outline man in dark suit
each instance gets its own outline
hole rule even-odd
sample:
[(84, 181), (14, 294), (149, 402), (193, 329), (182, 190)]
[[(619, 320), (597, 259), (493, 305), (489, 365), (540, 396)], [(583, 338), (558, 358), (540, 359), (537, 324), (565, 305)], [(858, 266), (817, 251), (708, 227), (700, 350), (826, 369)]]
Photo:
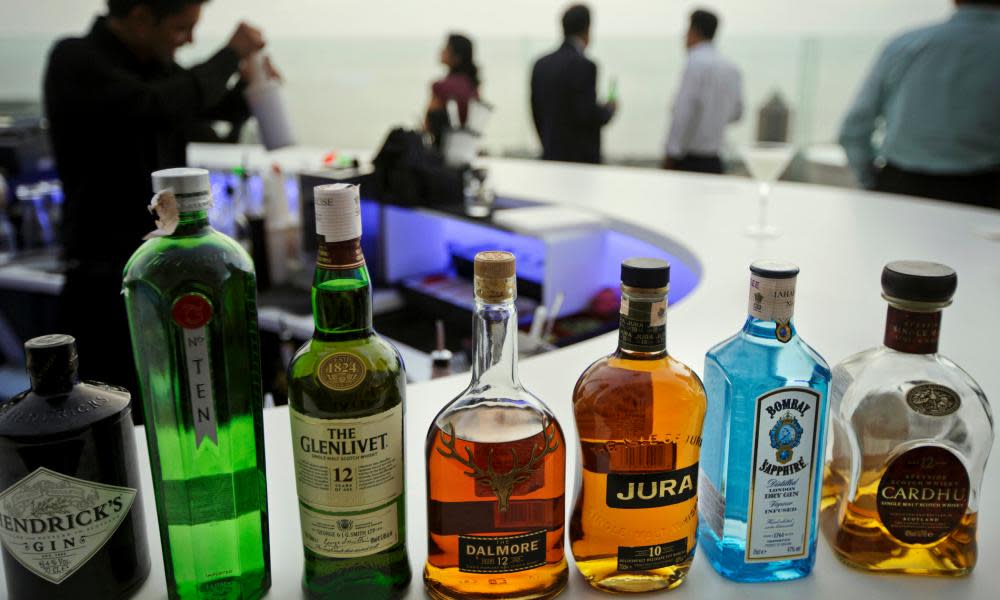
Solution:
[(590, 11), (585, 5), (574, 5), (567, 9), (562, 18), (564, 42), (557, 50), (539, 59), (533, 67), (531, 82), (531, 104), (534, 123), (543, 148), (542, 159), (547, 160), (593, 163), (601, 163), (601, 128), (611, 120), (617, 107), (614, 101), (602, 104), (596, 100), (597, 65), (585, 56), (584, 52), (589, 42), (590, 26)]
[[(65, 283), (60, 300), (59, 321), (61, 331), (76, 336), (81, 355), (87, 357), (80, 367), (82, 377), (122, 385), (137, 392), (124, 304), (121, 297), (122, 271), (129, 257), (155, 225), (146, 207), (152, 194), (151, 171), (186, 165), (186, 145), (201, 119), (226, 120), (237, 126), (250, 116), (242, 92), (250, 75), (244, 60), (265, 47), (261, 31), (241, 23), (226, 46), (202, 64), (186, 69), (175, 64), (174, 55), (181, 46), (190, 43), (205, 0), (107, 0), (108, 15), (98, 17), (85, 37), (61, 39), (50, 52), (44, 83), (45, 105), (57, 167), (66, 196), (63, 226), (63, 253), (67, 266)], [(244, 75), (242, 82), (230, 87), (229, 80), (238, 72)], [(141, 420), (141, 403), (133, 403), (133, 417)]]

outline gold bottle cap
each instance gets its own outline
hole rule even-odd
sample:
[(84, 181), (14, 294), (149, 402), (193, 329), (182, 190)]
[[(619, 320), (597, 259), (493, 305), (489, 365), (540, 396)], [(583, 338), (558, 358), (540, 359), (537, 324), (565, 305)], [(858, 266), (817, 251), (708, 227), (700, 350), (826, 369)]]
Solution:
[(488, 251), (477, 253), (474, 263), (474, 280), (475, 294), (478, 299), (488, 303), (494, 303), (512, 300), (516, 297), (516, 264), (514, 255), (504, 251)]

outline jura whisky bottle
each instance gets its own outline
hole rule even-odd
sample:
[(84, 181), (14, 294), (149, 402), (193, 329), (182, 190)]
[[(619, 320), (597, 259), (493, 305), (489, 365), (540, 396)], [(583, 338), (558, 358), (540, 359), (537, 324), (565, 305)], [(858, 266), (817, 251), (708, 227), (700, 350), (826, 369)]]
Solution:
[(994, 437), (991, 410), (983, 391), (966, 372), (937, 352), (942, 309), (950, 304), (958, 283), (955, 271), (941, 264), (914, 261), (888, 263), (882, 274), (883, 297), (889, 302), (884, 345), (849, 357), (834, 368), (831, 393), (833, 443), (823, 485), (822, 531), (839, 559), (852, 566), (873, 571), (933, 575), (965, 575), (975, 567), (977, 553), (976, 532), (982, 477)]
[(428, 556), (424, 576), (427, 592), (435, 599), (498, 598), (539, 599), (556, 597), (567, 583), (567, 565), (564, 554), (565, 445), (562, 430), (548, 407), (521, 386), (517, 372), (517, 334), (515, 258), (508, 252), (480, 252), (474, 262), (475, 307), (473, 376), (469, 387), (440, 411), (429, 428), (426, 444), (427, 476)]
[(672, 588), (682, 584), (692, 562), (696, 546), (698, 474), (702, 427), (706, 409), (705, 389), (696, 374), (666, 352), (666, 319), (669, 265), (662, 260), (640, 258), (626, 260), (621, 267), (622, 293), (618, 349), (595, 362), (580, 376), (573, 394), (573, 408), (580, 441), (580, 484), (570, 525), (571, 546), (576, 565), (591, 586), (610, 592), (641, 592)]
[(706, 353), (704, 377), (709, 402), (701, 461), (699, 542), (714, 569), (732, 580), (755, 582), (793, 579), (809, 574), (815, 562), (818, 510), (828, 404), (829, 366), (799, 335), (792, 321), (798, 266), (776, 261), (757, 261), (750, 266), (749, 314), (741, 330)]
[(161, 235), (145, 242), (132, 256), (125, 270), (124, 291), (139, 382), (145, 410), (146, 429), (169, 597), (251, 599), (262, 596), (271, 583), (255, 277), (251, 259), (236, 242), (210, 227), (207, 214), (212, 201), (208, 172), (201, 169), (172, 169), (152, 174)]
[(9, 600), (81, 600), (85, 598), (125, 599), (144, 582), (150, 570), (128, 391), (99, 383), (81, 383), (77, 376), (77, 357), (74, 338), (64, 335), (51, 335), (32, 339), (25, 344), (28, 372), (33, 388), (0, 405), (0, 532), (7, 592)]
[(312, 292), (315, 327), (313, 338), (300, 348), (289, 366), (289, 399), (294, 458), (305, 561), (303, 588), (308, 599), (383, 599), (399, 597), (412, 578), (406, 550), (403, 417), (406, 380), (403, 363), (396, 349), (372, 329), (372, 288), (361, 247), (360, 191), (357, 185), (335, 184), (315, 187), (316, 226), (318, 237), (318, 256)]

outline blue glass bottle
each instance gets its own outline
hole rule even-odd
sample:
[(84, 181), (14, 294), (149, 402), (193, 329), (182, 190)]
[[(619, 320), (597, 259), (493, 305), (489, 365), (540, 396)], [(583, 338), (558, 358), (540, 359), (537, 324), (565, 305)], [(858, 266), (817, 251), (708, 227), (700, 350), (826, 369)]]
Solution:
[(809, 574), (815, 562), (817, 521), (828, 405), (827, 393), (831, 372), (825, 361), (799, 337), (792, 322), (797, 266), (777, 261), (759, 261), (751, 264), (750, 313), (741, 331), (711, 349), (706, 355), (704, 381), (708, 397), (699, 482), (699, 543), (715, 569), (728, 578), (745, 583), (795, 579)]

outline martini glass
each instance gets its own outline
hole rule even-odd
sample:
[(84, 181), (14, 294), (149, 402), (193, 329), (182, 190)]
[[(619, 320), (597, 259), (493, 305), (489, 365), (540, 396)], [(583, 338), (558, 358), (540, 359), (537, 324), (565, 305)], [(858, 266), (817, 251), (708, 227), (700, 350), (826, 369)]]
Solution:
[(747, 235), (759, 238), (770, 238), (780, 236), (780, 231), (774, 226), (769, 223), (769, 199), (772, 184), (779, 179), (788, 167), (795, 154), (795, 148), (792, 144), (777, 142), (756, 142), (742, 148), (742, 155), (744, 163), (752, 178), (757, 182), (759, 191), (759, 206), (758, 223), (747, 227)]

